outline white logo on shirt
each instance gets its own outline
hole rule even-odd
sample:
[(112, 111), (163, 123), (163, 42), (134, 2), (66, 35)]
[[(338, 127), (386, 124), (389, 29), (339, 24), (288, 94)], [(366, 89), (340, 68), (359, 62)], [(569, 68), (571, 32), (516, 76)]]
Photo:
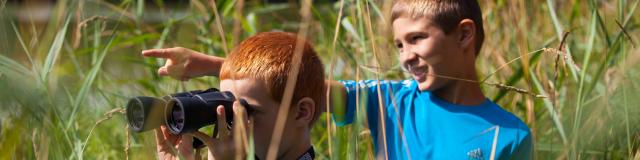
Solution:
[(483, 153), (481, 149), (479, 148), (472, 150), (468, 152), (467, 153), (467, 154), (469, 158), (469, 160), (483, 160)]

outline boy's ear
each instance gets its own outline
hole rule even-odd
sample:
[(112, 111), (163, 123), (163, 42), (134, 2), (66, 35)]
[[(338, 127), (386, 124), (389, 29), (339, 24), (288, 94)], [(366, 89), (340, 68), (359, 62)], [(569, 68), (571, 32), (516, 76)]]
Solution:
[(473, 48), (474, 46), (474, 44), (473, 44), (476, 34), (476, 27), (474, 22), (473, 21), (473, 20), (468, 19), (464, 19), (459, 23), (458, 27), (459, 31), (459, 41), (462, 47), (465, 48)]
[(294, 115), (294, 120), (297, 126), (309, 126), (309, 124), (313, 119), (315, 114), (315, 104), (314, 100), (308, 97), (305, 97), (301, 99), (296, 103), (296, 107)]

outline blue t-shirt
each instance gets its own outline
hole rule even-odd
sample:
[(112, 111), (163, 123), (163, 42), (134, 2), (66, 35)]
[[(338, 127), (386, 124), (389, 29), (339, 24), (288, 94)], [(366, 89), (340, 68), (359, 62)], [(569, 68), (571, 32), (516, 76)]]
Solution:
[[(379, 81), (380, 87), (385, 128), (386, 136), (387, 153), (389, 159), (488, 159), (493, 155), (495, 159), (531, 159), (532, 153), (532, 140), (529, 128), (519, 119), (488, 99), (478, 106), (461, 106), (444, 101), (428, 91), (419, 91), (416, 80), (392, 81)], [(384, 156), (384, 152), (383, 133), (381, 129), (378, 93), (378, 80), (367, 80), (359, 82), (349, 81), (341, 81), (347, 89), (347, 104), (345, 112), (341, 115), (337, 113), (333, 115), (336, 123), (340, 126), (352, 123), (356, 113), (356, 86), (360, 88), (360, 99), (366, 102), (366, 115), (376, 151), (379, 155)]]

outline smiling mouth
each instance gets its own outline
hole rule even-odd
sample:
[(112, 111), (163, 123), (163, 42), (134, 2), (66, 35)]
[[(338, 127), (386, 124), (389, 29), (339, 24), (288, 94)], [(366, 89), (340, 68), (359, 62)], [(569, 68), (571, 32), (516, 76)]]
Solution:
[(413, 77), (415, 79), (418, 81), (423, 81), (427, 78), (426, 77), (428, 71), (428, 67), (418, 67), (408, 66), (407, 69), (408, 71)]

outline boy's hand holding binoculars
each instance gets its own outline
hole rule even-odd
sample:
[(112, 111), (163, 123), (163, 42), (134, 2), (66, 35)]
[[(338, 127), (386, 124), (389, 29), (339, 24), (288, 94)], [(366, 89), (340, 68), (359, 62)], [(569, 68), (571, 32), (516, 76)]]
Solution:
[(166, 59), (164, 66), (159, 68), (157, 72), (162, 76), (169, 76), (175, 79), (183, 81), (190, 80), (188, 79), (203, 76), (218, 76), (220, 68), (225, 60), (222, 58), (208, 55), (185, 48), (179, 47), (175, 47), (173, 48), (155, 49), (151, 49), (142, 51), (142, 55), (148, 57), (153, 57)]
[(246, 155), (245, 152), (248, 145), (247, 137), (248, 133), (247, 128), (252, 128), (245, 109), (237, 100), (233, 105), (234, 122), (243, 122), (241, 123), (234, 123), (233, 127), (233, 131), (229, 130), (228, 124), (226, 122), (226, 117), (223, 105), (219, 106), (216, 111), (217, 117), (218, 138), (213, 138), (199, 131), (180, 135), (171, 134), (171, 132), (165, 126), (155, 129), (156, 135), (157, 148), (159, 159), (163, 160), (184, 158), (190, 160), (195, 158), (192, 143), (194, 137), (204, 142), (208, 149), (208, 159), (244, 159)]

